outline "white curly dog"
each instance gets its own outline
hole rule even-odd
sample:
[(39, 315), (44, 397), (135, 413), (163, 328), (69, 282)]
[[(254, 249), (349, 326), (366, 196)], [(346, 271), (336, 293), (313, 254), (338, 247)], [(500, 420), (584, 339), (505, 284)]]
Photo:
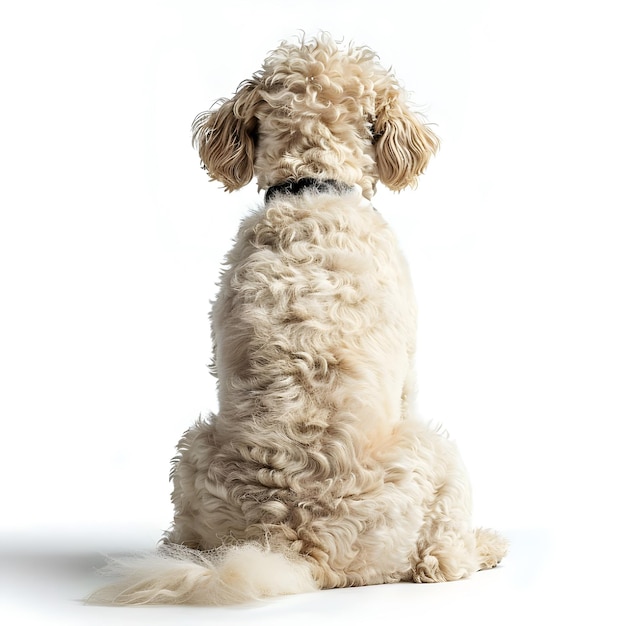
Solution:
[(221, 279), (221, 289), (213, 307), (214, 373), (218, 377), (219, 413), (195, 424), (181, 439), (172, 472), (174, 520), (157, 555), (124, 563), (125, 576), (91, 596), (93, 602), (224, 604), (318, 589), (405, 581), (426, 582), (455, 580), (496, 565), (506, 553), (507, 542), (493, 531), (472, 528), (470, 485), (455, 446), (447, 437), (416, 418), (413, 400), (416, 311), (408, 267), (388, 226), (370, 202), (378, 180), (394, 191), (414, 185), (438, 146), (438, 139), (409, 106), (397, 81), (368, 48), (351, 46), (344, 50), (325, 33), (312, 40), (281, 44), (252, 78), (242, 83), (234, 96), (195, 118), (194, 139), (208, 175), (233, 192), (256, 176), (259, 188), (266, 190), (264, 205), (243, 221)]

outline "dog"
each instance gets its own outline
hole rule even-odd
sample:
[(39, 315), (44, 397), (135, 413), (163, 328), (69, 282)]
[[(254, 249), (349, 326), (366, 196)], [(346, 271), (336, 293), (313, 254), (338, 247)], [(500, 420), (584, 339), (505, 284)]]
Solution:
[(125, 563), (123, 578), (96, 592), (90, 600), (117, 604), (166, 603), (222, 605), (320, 589), (406, 581), (435, 582), (456, 580), (497, 565), (507, 552), (507, 541), (493, 530), (472, 528), (470, 483), (456, 448), (447, 435), (416, 417), (414, 383), (416, 309), (408, 267), (392, 232), (371, 202), (378, 182), (395, 191), (414, 186), (440, 143), (424, 119), (410, 108), (404, 91), (370, 48), (340, 44), (324, 33), (312, 39), (282, 43), (235, 93), (195, 119), (192, 136), (207, 174), (231, 193), (256, 178), (265, 203), (243, 221), (227, 260), (211, 315), (214, 356), (212, 371), (218, 382), (219, 413), (195, 424), (181, 437), (172, 469), (174, 520), (156, 555)]

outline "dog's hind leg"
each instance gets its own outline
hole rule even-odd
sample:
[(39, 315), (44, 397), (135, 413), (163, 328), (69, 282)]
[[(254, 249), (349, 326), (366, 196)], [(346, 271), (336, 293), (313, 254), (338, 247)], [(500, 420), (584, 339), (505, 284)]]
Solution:
[(494, 568), (506, 554), (508, 543), (505, 539), (493, 531), (484, 529), (477, 529), (469, 532), (449, 527), (445, 528), (440, 525), (432, 535), (421, 540), (412, 567), (412, 577), (415, 582), (443, 582), (464, 578), (479, 570)]
[(419, 538), (412, 565), (412, 577), (415, 582), (442, 582), (460, 579), (469, 576), (480, 568), (475, 535), (465, 524), (458, 524), (453, 520), (443, 517), (439, 520), (427, 520)]
[(440, 582), (460, 579), (466, 577), (479, 570), (495, 567), (505, 555), (507, 550), (507, 541), (494, 531), (483, 529), (473, 529), (471, 521), (471, 491), (467, 475), (454, 445), (447, 439), (441, 438), (439, 442), (444, 453), (440, 458), (447, 459), (446, 473), (442, 481), (436, 486), (420, 531), (415, 552), (412, 559), (412, 577), (415, 582)]
[(506, 539), (495, 531), (489, 529), (479, 528), (475, 530), (476, 540), (476, 549), (479, 559), (479, 569), (489, 569), (497, 566), (507, 553), (509, 543)]

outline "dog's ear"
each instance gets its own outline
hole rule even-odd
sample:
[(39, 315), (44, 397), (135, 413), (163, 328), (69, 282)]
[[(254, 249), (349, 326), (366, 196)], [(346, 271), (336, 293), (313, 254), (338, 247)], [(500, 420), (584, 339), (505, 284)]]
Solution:
[(233, 98), (219, 101), (218, 108), (198, 115), (192, 124), (193, 144), (198, 150), (201, 159), (210, 178), (223, 183), (226, 190), (233, 191), (249, 183), (253, 175), (256, 129), (255, 109), (260, 99), (254, 81), (247, 81), (241, 85)]
[(380, 181), (393, 191), (398, 191), (408, 186), (415, 186), (419, 175), (423, 172), (430, 158), (439, 148), (439, 140), (420, 118), (417, 114), (411, 111), (403, 100), (400, 92), (394, 90), (378, 103), (375, 121), (373, 127), (376, 157)]

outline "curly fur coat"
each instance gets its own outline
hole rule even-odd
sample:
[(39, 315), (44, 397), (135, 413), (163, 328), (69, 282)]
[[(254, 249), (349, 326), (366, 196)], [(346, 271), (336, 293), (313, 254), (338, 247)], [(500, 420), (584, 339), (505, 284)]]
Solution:
[[(93, 602), (222, 604), (314, 589), (412, 580), (418, 582), (454, 580), (497, 564), (506, 552), (506, 541), (493, 531), (472, 528), (469, 482), (453, 442), (415, 417), (413, 396), (416, 311), (408, 268), (392, 232), (370, 202), (378, 180), (395, 191), (414, 184), (439, 143), (429, 128), (409, 107), (397, 81), (366, 47), (342, 49), (325, 34), (311, 41), (282, 45), (267, 58), (262, 70), (240, 86), (235, 96), (194, 120), (194, 138), (208, 174), (232, 191), (257, 178), (260, 189), (269, 190), (266, 204), (243, 221), (221, 279), (221, 288), (212, 312), (214, 372), (218, 379), (219, 413), (194, 425), (182, 438), (172, 472), (175, 517), (158, 555), (126, 564), (125, 578), (93, 594)], [(280, 185), (312, 179), (298, 191)]]

